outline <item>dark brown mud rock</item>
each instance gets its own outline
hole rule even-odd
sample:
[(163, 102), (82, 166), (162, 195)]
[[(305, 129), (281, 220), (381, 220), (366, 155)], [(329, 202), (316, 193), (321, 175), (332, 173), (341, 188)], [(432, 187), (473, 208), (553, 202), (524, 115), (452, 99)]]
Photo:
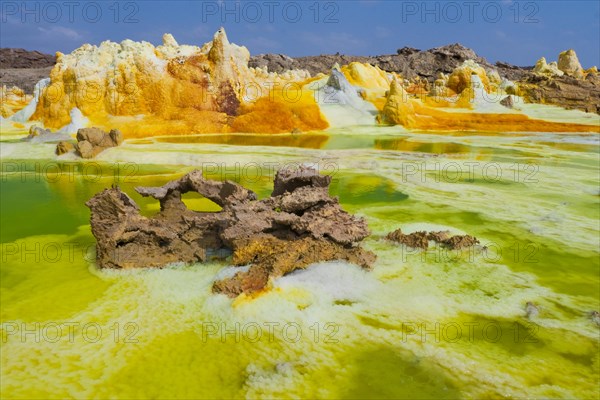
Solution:
[(315, 174), (313, 169), (304, 167), (301, 167), (297, 169), (291, 169), (279, 170), (276, 174), (274, 182), (274, 189), (271, 196), (278, 196), (283, 194), (286, 192), (292, 192), (299, 187), (310, 186), (320, 188), (328, 188), (331, 182), (331, 176)]
[(252, 264), (247, 271), (239, 272), (234, 276), (215, 283), (212, 289), (216, 292), (236, 296), (242, 293), (251, 293), (263, 289), (267, 284), (270, 277), (279, 277), (298, 269), (303, 269), (313, 263), (336, 260), (344, 260), (369, 270), (375, 259), (374, 254), (359, 247), (347, 247), (333, 242), (305, 237), (301, 239), (289, 241), (267, 236), (238, 241), (234, 244), (233, 263), (240, 266)]
[(441, 243), (449, 239), (450, 239), (451, 236), (449, 231), (439, 231), (437, 232), (429, 232), (427, 236), (429, 240), (432, 240), (436, 242)]
[(474, 237), (467, 235), (456, 235), (442, 242), (445, 245), (449, 248), (453, 250), (458, 250), (469, 247), (479, 244), (479, 240)]
[(403, 244), (413, 248), (427, 249), (429, 244), (427, 232), (424, 231), (414, 232), (410, 234), (403, 234), (400, 229), (395, 231), (388, 234), (386, 238), (393, 241)]
[(413, 248), (428, 249), (430, 240), (437, 242), (452, 250), (458, 250), (476, 245), (480, 243), (479, 240), (474, 237), (467, 235), (459, 235), (451, 236), (448, 231), (428, 232), (422, 231), (414, 232), (410, 234), (403, 234), (400, 228), (399, 229), (390, 233), (386, 237), (386, 239), (401, 243)]
[[(344, 260), (367, 268), (375, 261), (375, 255), (357, 246), (369, 233), (366, 222), (347, 213), (341, 208), (337, 199), (328, 195), (329, 176), (320, 176), (315, 169), (301, 167), (293, 170), (279, 170), (276, 176), (274, 193), (280, 193), (259, 201), (255, 193), (231, 181), (220, 182), (205, 179), (200, 171), (194, 171), (161, 187), (140, 187), (135, 189), (142, 195), (156, 198), (160, 203), (161, 211), (150, 219), (141, 215), (135, 202), (118, 188), (108, 189), (96, 195), (85, 204), (91, 209), (92, 231), (97, 240), (97, 263), (100, 268), (128, 268), (161, 267), (175, 262), (192, 263), (207, 260), (209, 254), (228, 254), (232, 252), (234, 265), (251, 265), (248, 271), (241, 270), (233, 277), (214, 284), (214, 291), (232, 296), (262, 290), (271, 277), (277, 277), (319, 261)], [(181, 200), (181, 195), (188, 192), (196, 192), (222, 207), (222, 211), (205, 213), (189, 210)]]

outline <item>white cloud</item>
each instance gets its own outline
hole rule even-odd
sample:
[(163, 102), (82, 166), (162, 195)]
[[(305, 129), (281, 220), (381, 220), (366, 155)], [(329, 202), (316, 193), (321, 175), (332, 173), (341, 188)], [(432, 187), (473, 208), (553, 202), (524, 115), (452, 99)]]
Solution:
[(71, 40), (79, 40), (83, 37), (78, 32), (72, 29), (59, 26), (53, 26), (48, 28), (44, 27), (39, 27), (37, 28), (41, 33), (58, 38), (65, 38)]

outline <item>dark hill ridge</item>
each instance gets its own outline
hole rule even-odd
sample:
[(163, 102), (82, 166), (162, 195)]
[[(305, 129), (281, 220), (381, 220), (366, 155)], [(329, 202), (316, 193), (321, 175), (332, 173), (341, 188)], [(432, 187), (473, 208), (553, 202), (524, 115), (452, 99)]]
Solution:
[(30, 51), (18, 48), (0, 48), (0, 85), (5, 85), (8, 87), (16, 86), (24, 90), (28, 93), (32, 93), (35, 85), (38, 81), (49, 76), (50, 72), (56, 61), (55, 55), (49, 55), (36, 51)]
[(53, 55), (44, 54), (37, 51), (30, 51), (19, 48), (0, 48), (0, 69), (13, 68), (37, 68), (52, 67), (56, 62), (56, 57)]
[(279, 54), (263, 54), (251, 57), (249, 65), (253, 67), (267, 67), (270, 72), (281, 72), (291, 69), (306, 69), (313, 75), (320, 73), (328, 73), (335, 63), (342, 65), (352, 62), (368, 63), (389, 72), (401, 73), (405, 78), (412, 79), (418, 76), (431, 81), (435, 80), (439, 72), (450, 74), (458, 66), (470, 58), (488, 70), (497, 69), (500, 75), (511, 80), (520, 80), (534, 67), (517, 67), (500, 61), (494, 65), (490, 64), (486, 59), (479, 56), (472, 50), (457, 43), (422, 51), (408, 46), (398, 50), (397, 54), (372, 56), (352, 56), (339, 54), (329, 55), (310, 56), (294, 58)]

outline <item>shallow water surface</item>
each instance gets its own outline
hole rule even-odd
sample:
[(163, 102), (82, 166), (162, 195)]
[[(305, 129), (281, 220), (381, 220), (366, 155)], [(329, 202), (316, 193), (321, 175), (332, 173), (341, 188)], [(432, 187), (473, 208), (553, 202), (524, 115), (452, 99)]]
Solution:
[[(599, 212), (599, 136), (549, 134), (491, 135), (469, 134), (441, 135), (359, 127), (315, 135), (168, 137), (129, 141), (100, 155), (96, 160), (83, 162), (67, 155), (56, 160), (52, 144), (33, 145), (12, 140), (2, 142), (1, 240), (2, 246), (1, 289), (2, 312), (1, 392), (3, 398), (300, 398), (497, 398), (502, 397), (597, 398), (600, 369), (598, 329), (587, 313), (600, 309)], [(94, 247), (85, 200), (116, 183), (139, 204), (144, 216), (158, 212), (158, 203), (135, 194), (134, 186), (161, 185), (199, 167), (211, 178), (236, 180), (264, 197), (270, 194), (274, 169), (302, 163), (315, 165), (333, 178), (331, 190), (347, 211), (366, 217), (372, 232), (364, 245), (379, 256), (371, 273), (342, 262), (317, 264), (274, 281), (272, 289), (254, 298), (231, 299), (210, 293), (212, 283), (228, 261), (139, 271), (98, 271), (94, 265)], [(423, 253), (385, 241), (383, 236), (400, 227), (404, 232), (445, 229), (478, 237), (482, 246), (457, 253), (434, 247)], [(217, 205), (191, 194), (184, 199), (191, 209), (217, 212)], [(540, 314), (530, 320), (525, 317), (525, 304), (530, 301), (538, 305)]]

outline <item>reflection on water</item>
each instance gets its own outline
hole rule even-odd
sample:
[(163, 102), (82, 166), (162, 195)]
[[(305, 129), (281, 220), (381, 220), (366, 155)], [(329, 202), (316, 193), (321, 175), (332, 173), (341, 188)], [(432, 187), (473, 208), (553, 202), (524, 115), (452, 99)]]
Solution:
[(408, 198), (409, 196), (397, 190), (394, 182), (379, 176), (368, 176), (353, 174), (345, 174), (339, 177), (334, 174), (331, 186), (331, 194), (340, 197), (343, 203), (354, 206), (369, 204), (371, 205), (379, 203), (395, 204)]
[(549, 146), (549, 147), (560, 150), (576, 152), (589, 152), (600, 153), (600, 146), (596, 145), (592, 143), (574, 143), (555, 141), (557, 142), (546, 142), (542, 141), (537, 143), (540, 145)]
[(473, 151), (473, 147), (457, 143), (445, 142), (437, 142), (433, 143), (429, 142), (420, 142), (403, 138), (401, 139), (383, 139), (375, 140), (375, 148), (383, 150), (410, 151), (420, 152), (434, 154), (446, 154), (469, 153)]
[[(195, 135), (177, 136), (159, 137), (155, 139), (157, 142), (172, 143), (190, 143), (221, 144), (239, 146), (263, 146), (294, 147), (318, 149), (323, 147), (326, 144), (329, 137), (327, 134), (310, 134), (274, 134), (270, 135), (260, 134), (235, 134), (213, 135)], [(147, 144), (149, 140), (136, 140), (131, 143)]]

